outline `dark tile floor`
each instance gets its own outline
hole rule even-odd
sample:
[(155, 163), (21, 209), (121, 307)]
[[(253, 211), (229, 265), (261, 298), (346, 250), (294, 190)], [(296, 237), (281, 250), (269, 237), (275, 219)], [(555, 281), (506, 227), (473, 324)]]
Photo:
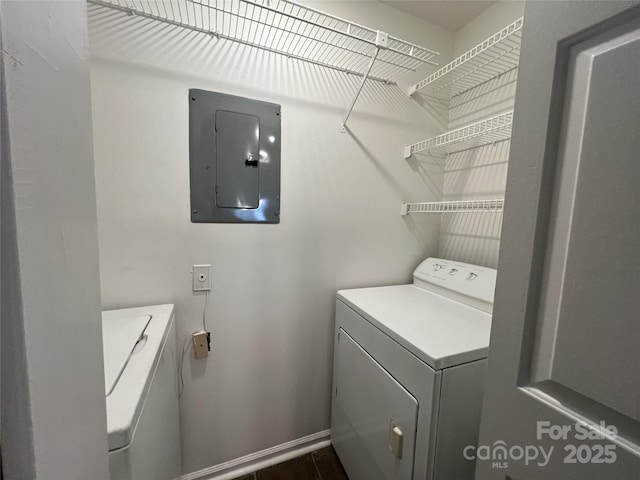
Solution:
[(274, 466), (264, 469), (253, 474), (242, 477), (236, 480), (348, 480), (339, 460), (332, 447), (325, 448)]

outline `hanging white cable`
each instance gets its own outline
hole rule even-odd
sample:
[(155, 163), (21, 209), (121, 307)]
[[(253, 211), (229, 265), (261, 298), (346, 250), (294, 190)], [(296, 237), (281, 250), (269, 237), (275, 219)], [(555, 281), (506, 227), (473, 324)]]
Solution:
[[(177, 370), (178, 380), (178, 397), (181, 397), (184, 390), (183, 368), (185, 355), (193, 345), (193, 341), (194, 335), (202, 332), (195, 330), (185, 337), (183, 341), (178, 360), (178, 366)], [(202, 315), (202, 319), (203, 331), (209, 334), (207, 323), (206, 314), (210, 296), (210, 291), (207, 291), (205, 298)]]
[(178, 397), (182, 396), (184, 389), (183, 367), (185, 355), (189, 349), (193, 344), (192, 340), (194, 335), (200, 332), (197, 331), (193, 331), (185, 337), (182, 344), (180, 351), (180, 355), (178, 359), (178, 367), (177, 371), (178, 379)]
[(210, 295), (210, 291), (207, 291), (206, 294), (202, 315), (203, 329), (205, 332), (209, 332), (208, 326), (207, 325), (206, 316), (207, 308), (209, 300)]

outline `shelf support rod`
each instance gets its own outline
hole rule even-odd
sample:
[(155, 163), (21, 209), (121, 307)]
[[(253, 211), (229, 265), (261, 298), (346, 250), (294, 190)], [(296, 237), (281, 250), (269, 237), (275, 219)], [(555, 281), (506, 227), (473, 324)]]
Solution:
[(348, 111), (342, 123), (342, 133), (346, 133), (347, 122), (351, 115), (358, 99), (369, 76), (375, 62), (379, 53), (382, 48), (381, 46), (377, 46), (367, 70), (363, 75), (362, 80)]

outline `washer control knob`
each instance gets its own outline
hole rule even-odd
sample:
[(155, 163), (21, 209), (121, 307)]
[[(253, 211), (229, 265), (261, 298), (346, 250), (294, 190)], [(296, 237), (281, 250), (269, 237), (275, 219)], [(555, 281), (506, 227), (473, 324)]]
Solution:
[(467, 276), (467, 280), (471, 281), (477, 278), (478, 276), (478, 274), (472, 272)]
[(441, 264), (436, 264), (433, 266), (433, 270), (436, 271), (438, 271), (444, 269), (444, 266)]
[(459, 270), (455, 268), (453, 268), (449, 271), (449, 275), (453, 275), (457, 274)]

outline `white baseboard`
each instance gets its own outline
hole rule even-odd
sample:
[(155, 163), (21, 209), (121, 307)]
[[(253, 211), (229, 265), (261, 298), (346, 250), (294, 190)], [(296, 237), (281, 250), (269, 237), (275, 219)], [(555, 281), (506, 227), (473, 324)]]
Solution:
[(326, 430), (279, 445), (239, 458), (181, 476), (179, 480), (229, 480), (249, 474), (270, 466), (275, 465), (320, 449), (330, 445), (330, 430)]

